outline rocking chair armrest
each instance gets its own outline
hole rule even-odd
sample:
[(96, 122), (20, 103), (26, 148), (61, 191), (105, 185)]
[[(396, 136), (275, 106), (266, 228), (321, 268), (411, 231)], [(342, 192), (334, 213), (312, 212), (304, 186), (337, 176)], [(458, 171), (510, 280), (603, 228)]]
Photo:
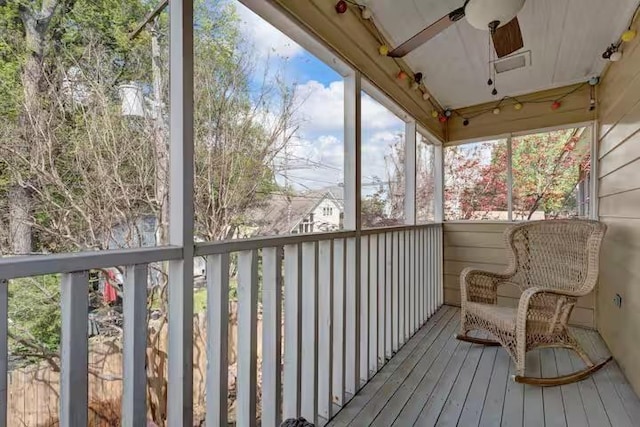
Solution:
[[(563, 297), (576, 298), (583, 296), (583, 293), (549, 288), (537, 287), (532, 287), (527, 289), (521, 294), (518, 306), (516, 324), (516, 333), (518, 336), (518, 343), (525, 342), (526, 328), (529, 311), (532, 300), (537, 295), (545, 294)], [(560, 313), (560, 309), (565, 304), (559, 303), (561, 304), (556, 306), (556, 313), (551, 322), (553, 324), (560, 320), (558, 317)]]
[(478, 269), (466, 268), (462, 272), (460, 277), (461, 295), (462, 301), (470, 301), (495, 303), (497, 298), (497, 287), (502, 282), (508, 281), (513, 276), (509, 274), (496, 273)]
[(583, 296), (583, 294), (579, 292), (575, 292), (550, 288), (536, 287), (532, 287), (527, 289), (521, 294), (518, 307), (518, 314), (520, 317), (520, 313), (524, 313), (525, 317), (530, 304), (533, 297), (537, 294), (549, 294), (574, 298), (577, 298)]

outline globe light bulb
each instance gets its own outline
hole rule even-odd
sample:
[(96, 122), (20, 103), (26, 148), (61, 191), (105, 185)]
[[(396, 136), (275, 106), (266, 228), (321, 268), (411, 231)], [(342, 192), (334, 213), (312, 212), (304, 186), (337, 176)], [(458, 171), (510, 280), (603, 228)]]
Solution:
[(610, 55), (609, 60), (612, 62), (616, 62), (621, 60), (622, 58), (622, 52), (618, 51), (614, 52)]

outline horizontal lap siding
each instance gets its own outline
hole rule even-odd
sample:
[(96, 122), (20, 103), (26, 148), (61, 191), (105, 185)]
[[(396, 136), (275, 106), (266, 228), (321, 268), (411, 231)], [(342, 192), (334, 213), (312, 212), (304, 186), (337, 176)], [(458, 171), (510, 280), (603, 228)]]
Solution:
[[(467, 267), (475, 267), (489, 271), (498, 272), (504, 271), (508, 264), (508, 254), (506, 250), (504, 238), (504, 232), (509, 223), (501, 223), (465, 222), (463, 223), (444, 223), (444, 272), (445, 304), (460, 305), (460, 272)], [(572, 324), (591, 328), (595, 326), (594, 310), (595, 298), (592, 294), (579, 300), (570, 320)], [(520, 291), (516, 288), (503, 286), (499, 288), (499, 303), (508, 306), (517, 306)]]
[[(635, 325), (640, 325), (640, 82), (640, 58), (639, 38), (626, 45), (623, 60), (611, 66), (604, 77), (599, 92), (599, 193), (599, 218), (609, 226), (602, 249), (600, 271), (600, 285), (597, 302), (597, 324), (600, 333), (636, 391), (640, 393), (640, 372), (637, 368), (637, 361), (640, 357), (640, 330)], [(622, 297), (622, 305), (619, 309), (612, 302), (617, 293)]]

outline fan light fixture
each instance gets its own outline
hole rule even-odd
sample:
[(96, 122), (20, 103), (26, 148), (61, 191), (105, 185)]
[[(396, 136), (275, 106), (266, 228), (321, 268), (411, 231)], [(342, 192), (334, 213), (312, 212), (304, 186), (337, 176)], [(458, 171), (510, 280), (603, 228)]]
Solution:
[(467, 21), (474, 27), (481, 30), (486, 30), (490, 28), (494, 30), (508, 23), (514, 18), (524, 5), (525, 0), (469, 0), (464, 9)]

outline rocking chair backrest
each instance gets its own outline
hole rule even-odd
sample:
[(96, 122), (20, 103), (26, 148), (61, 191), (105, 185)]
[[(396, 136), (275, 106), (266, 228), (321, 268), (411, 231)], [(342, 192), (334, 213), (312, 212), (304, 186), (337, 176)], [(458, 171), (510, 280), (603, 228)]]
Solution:
[(582, 295), (589, 293), (597, 282), (600, 246), (606, 230), (606, 225), (597, 221), (581, 220), (546, 220), (529, 222), (512, 226), (505, 231), (506, 245), (512, 249), (510, 270), (516, 272), (511, 280), (523, 290), (533, 286), (557, 289), (563, 291), (576, 292)]

